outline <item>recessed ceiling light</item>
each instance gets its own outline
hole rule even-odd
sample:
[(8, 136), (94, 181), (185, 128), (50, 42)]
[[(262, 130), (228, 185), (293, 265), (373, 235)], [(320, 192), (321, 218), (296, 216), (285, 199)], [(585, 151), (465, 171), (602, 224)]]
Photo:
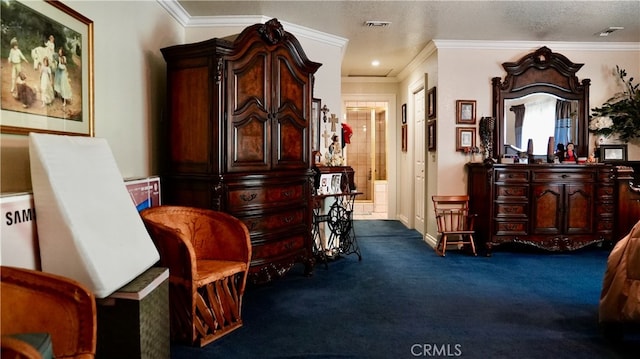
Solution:
[(364, 25), (370, 27), (386, 27), (390, 25), (392, 23), (388, 21), (373, 20), (369, 20), (364, 22)]
[(605, 37), (617, 30), (622, 30), (625, 28), (623, 27), (617, 26), (613, 26), (605, 29), (595, 34), (601, 37)]
[(376, 60), (373, 60), (371, 63), (372, 66), (376, 67), (380, 65), (380, 61)]

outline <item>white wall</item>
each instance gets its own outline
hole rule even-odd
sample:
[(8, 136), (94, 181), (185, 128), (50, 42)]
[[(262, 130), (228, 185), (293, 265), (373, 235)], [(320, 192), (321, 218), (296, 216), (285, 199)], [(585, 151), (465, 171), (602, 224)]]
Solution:
[[(165, 64), (160, 52), (160, 48), (182, 42), (185, 30), (155, 1), (62, 1), (68, 6), (94, 22), (94, 60), (95, 136), (106, 138), (111, 147), (123, 177), (140, 177), (156, 173), (157, 166), (153, 161), (153, 154), (157, 148), (156, 131), (165, 99)], [(27, 191), (31, 189), (27, 136), (8, 135), (2, 134), (1, 139), (1, 162), (0, 192)]]

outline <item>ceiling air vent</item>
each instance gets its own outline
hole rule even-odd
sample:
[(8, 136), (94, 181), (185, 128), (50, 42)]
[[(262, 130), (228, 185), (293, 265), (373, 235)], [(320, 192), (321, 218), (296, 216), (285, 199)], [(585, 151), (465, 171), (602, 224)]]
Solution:
[(386, 21), (370, 20), (364, 22), (364, 25), (370, 27), (388, 27), (391, 23), (392, 22)]
[(598, 33), (595, 34), (598, 35), (601, 37), (605, 37), (617, 30), (623, 30), (624, 28), (625, 27), (613, 26), (611, 27), (609, 27), (603, 30)]

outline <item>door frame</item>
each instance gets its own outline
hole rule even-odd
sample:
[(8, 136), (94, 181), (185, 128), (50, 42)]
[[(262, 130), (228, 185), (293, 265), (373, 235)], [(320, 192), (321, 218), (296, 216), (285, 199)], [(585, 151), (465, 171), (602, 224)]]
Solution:
[[(396, 102), (396, 93), (382, 93), (380, 94), (343, 94), (341, 98), (342, 113), (346, 113), (346, 103), (355, 101), (372, 102), (386, 102), (388, 105), (388, 120), (386, 125), (387, 139), (386, 158), (387, 168), (387, 173), (392, 174), (397, 173), (397, 160), (398, 153), (397, 132), (397, 128), (394, 124), (399, 121), (394, 121), (397, 107)], [(397, 203), (398, 197), (397, 180), (396, 176), (387, 175), (387, 194), (388, 198), (387, 219), (397, 219)]]

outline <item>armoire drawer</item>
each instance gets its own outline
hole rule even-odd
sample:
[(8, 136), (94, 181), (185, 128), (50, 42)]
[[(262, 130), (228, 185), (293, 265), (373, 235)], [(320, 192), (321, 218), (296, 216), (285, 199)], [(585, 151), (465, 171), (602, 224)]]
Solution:
[(275, 240), (264, 242), (252, 243), (252, 263), (269, 262), (269, 258), (277, 257), (301, 249), (305, 248), (305, 238), (303, 234), (283, 238), (276, 241)]
[(305, 209), (304, 207), (298, 208), (271, 213), (263, 213), (256, 215), (252, 215), (244, 217), (240, 214), (236, 214), (246, 225), (251, 234), (264, 232), (268, 232), (281, 230), (284, 228), (290, 228), (293, 226), (303, 225), (305, 220)]
[(229, 188), (227, 207), (229, 211), (239, 211), (245, 209), (249, 209), (253, 207), (259, 207), (288, 204), (295, 202), (303, 202), (306, 200), (305, 195), (305, 184), (301, 183), (291, 184), (269, 186), (255, 187), (248, 186), (240, 188)]

